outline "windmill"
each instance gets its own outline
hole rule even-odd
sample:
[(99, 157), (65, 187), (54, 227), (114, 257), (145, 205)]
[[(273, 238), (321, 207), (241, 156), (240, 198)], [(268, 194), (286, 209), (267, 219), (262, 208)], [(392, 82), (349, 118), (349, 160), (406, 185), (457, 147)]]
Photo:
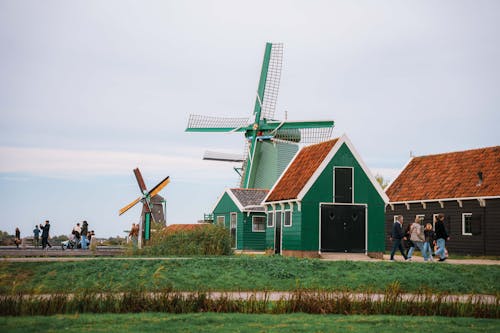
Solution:
[(161, 223), (165, 223), (165, 216), (163, 210), (164, 199), (158, 194), (170, 181), (169, 175), (149, 191), (147, 189), (140, 170), (136, 167), (133, 171), (142, 195), (119, 210), (119, 215), (121, 215), (130, 209), (138, 203), (143, 202), (143, 207), (141, 215), (141, 226), (144, 226), (145, 234), (145, 239), (149, 239), (150, 229), (150, 221), (152, 218), (153, 222)]
[(242, 168), (236, 170), (241, 176), (240, 187), (245, 188), (270, 188), (274, 183), (298, 150), (298, 143), (306, 144), (319, 142), (329, 139), (334, 125), (334, 121), (281, 121), (274, 119), (276, 104), (280, 81), (283, 53), (283, 43), (266, 43), (263, 62), (253, 114), (253, 121), (249, 122), (249, 118), (239, 118), (215, 117), (199, 115), (190, 115), (186, 132), (245, 132), (245, 147), (243, 155), (231, 155), (209, 152), (205, 153), (204, 159), (233, 162), (238, 161), (243, 162)]

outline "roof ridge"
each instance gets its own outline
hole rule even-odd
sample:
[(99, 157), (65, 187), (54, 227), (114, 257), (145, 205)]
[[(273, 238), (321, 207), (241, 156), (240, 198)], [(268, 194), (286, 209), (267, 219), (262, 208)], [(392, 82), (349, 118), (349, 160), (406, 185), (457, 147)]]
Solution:
[(500, 146), (496, 145), (498, 146), (483, 147), (481, 148), (475, 148), (457, 151), (448, 152), (431, 154), (418, 156), (414, 156), (414, 159), (422, 158), (426, 157), (439, 156), (454, 154), (460, 154), (464, 153), (477, 151), (484, 150), (491, 150), (496, 148), (500, 148)]

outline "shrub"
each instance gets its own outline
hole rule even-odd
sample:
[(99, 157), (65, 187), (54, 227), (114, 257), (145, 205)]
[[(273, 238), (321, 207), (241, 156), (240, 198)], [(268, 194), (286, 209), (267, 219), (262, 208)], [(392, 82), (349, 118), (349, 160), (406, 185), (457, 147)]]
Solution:
[(167, 228), (155, 233), (150, 242), (141, 252), (146, 255), (232, 255), (231, 240), (228, 230), (223, 227), (210, 224), (200, 224), (193, 228), (187, 228), (173, 231)]

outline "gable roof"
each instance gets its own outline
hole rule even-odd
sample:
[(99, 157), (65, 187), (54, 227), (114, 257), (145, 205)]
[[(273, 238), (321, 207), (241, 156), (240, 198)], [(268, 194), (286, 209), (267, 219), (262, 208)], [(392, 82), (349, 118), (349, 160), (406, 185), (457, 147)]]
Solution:
[(266, 198), (264, 203), (292, 200), (301, 200), (312, 186), (344, 143), (345, 143), (381, 197), (386, 203), (389, 201), (387, 196), (362, 160), (345, 133), (339, 138), (304, 147), (298, 152), (287, 168), (275, 184)]
[[(386, 190), (391, 202), (418, 201), (426, 200), (470, 198), (496, 196), (500, 196), (500, 146), (417, 157), (412, 158), (400, 174), (389, 186)], [(483, 181), (480, 186), (478, 172), (482, 172)]]
[(231, 189), (226, 189), (224, 193), (217, 201), (212, 210), (212, 213), (215, 208), (219, 203), (225, 193), (227, 193), (230, 198), (236, 205), (241, 212), (261, 212), (265, 211), (264, 207), (260, 205), (264, 199), (269, 192), (269, 189), (253, 189), (233, 188)]

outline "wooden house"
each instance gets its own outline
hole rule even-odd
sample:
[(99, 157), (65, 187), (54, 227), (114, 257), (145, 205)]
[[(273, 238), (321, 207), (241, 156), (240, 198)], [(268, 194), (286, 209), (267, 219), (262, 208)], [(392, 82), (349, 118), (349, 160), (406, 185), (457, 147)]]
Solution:
[(302, 148), (296, 155), (263, 201), (267, 214), (267, 222), (265, 247), (274, 249), (275, 253), (296, 256), (317, 257), (326, 252), (359, 252), (381, 257), (385, 248), (384, 209), (388, 199), (381, 187), (362, 160), (347, 136)]
[[(459, 253), (477, 255), (500, 255), (500, 146), (417, 157), (412, 158), (396, 179), (389, 185), (386, 191), (390, 201), (386, 209), (386, 233), (389, 233), (395, 216), (402, 214), (406, 223), (411, 223), (418, 217), (422, 224), (434, 223), (434, 216), (440, 213), (445, 214), (445, 221), (450, 237), (447, 247), (450, 253)], [(391, 247), (389, 241), (387, 248)]]
[(235, 188), (231, 189), (227, 189), (217, 201), (212, 211), (214, 222), (220, 225), (224, 225), (230, 232), (233, 243), (233, 249), (240, 250), (261, 251), (265, 250), (266, 228), (266, 215), (265, 210), (261, 203), (270, 190), (264, 189), (248, 189)]

